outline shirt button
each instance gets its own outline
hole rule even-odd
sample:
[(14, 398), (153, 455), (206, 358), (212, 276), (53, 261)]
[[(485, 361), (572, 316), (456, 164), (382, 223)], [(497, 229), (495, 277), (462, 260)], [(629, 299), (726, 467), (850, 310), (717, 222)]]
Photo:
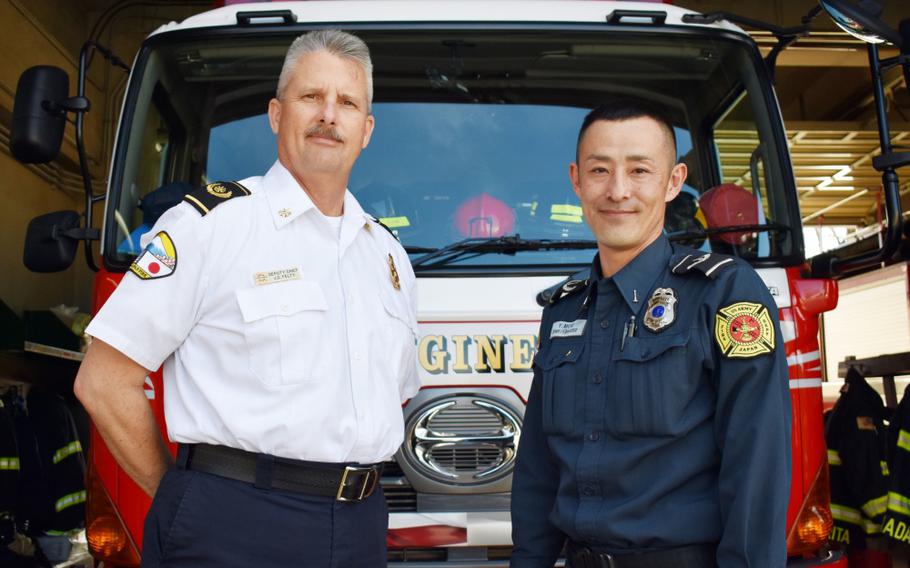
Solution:
[(282, 313), (288, 313), (289, 309), (288, 305), (286, 304), (282, 304), (280, 307)]
[(605, 319), (600, 322), (600, 326), (603, 330), (604, 329), (608, 328), (609, 324), (609, 321)]
[(593, 487), (589, 486), (585, 486), (582, 491), (582, 493), (586, 496), (591, 496), (595, 494), (595, 491)]
[(592, 378), (592, 382), (595, 384), (601, 384), (603, 381), (603, 377), (600, 373), (596, 373)]
[(600, 433), (597, 431), (593, 431), (588, 435), (588, 439), (591, 441), (598, 441), (600, 438)]

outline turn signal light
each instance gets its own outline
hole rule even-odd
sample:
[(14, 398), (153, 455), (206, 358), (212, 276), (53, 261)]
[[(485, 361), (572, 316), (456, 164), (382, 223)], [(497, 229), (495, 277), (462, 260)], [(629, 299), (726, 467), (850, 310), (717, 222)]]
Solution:
[(139, 553), (122, 520), (116, 511), (108, 494), (103, 485), (99, 476), (94, 472), (94, 468), (90, 466), (87, 475), (86, 536), (90, 552), (95, 559), (103, 561), (108, 564), (124, 568), (138, 568), (140, 564)]
[(833, 527), (833, 519), (830, 509), (830, 488), (827, 464), (823, 463), (820, 468), (793, 526), (790, 531), (787, 541), (788, 554), (793, 556), (817, 551), (827, 540)]

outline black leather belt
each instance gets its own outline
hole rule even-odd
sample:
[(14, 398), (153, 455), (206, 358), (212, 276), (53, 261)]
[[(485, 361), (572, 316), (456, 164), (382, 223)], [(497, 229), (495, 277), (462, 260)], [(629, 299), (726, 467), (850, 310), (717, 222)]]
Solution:
[(353, 465), (311, 462), (260, 454), (229, 447), (204, 444), (179, 444), (177, 466), (188, 470), (204, 472), (239, 481), (251, 483), (260, 488), (269, 488), (309, 494), (334, 497), (337, 501), (352, 502), (363, 501), (375, 491), (381, 474), (382, 464), (362, 465)]
[(710, 544), (695, 545), (640, 553), (622, 554), (611, 554), (591, 548), (583, 544), (569, 542), (566, 549), (569, 568), (668, 568), (685, 567), (714, 568), (716, 564), (716, 545)]

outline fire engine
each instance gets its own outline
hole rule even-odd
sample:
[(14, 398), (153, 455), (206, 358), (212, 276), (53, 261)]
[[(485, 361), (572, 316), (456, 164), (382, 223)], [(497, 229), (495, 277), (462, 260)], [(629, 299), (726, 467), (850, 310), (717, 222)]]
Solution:
[[(701, 14), (660, 3), (589, 1), (389, 2), (328, 1), (233, 4), (160, 27), (145, 40), (131, 65), (105, 196), (86, 193), (85, 221), (74, 211), (50, 213), (32, 221), (25, 259), (32, 270), (51, 271), (68, 267), (81, 243), (95, 273), (94, 309), (109, 297), (138, 251), (138, 239), (189, 186), (262, 174), (277, 157), (265, 112), (291, 39), (310, 29), (337, 27), (354, 32), (369, 44), (374, 64), (376, 132), (352, 172), (350, 188), (364, 208), (392, 229), (408, 251), (418, 278), (420, 334), (417, 357), (424, 388), (403, 407), (407, 438), (380, 480), (390, 509), (388, 540), (390, 565), (506, 566), (510, 548), (510, 478), (520, 437), (541, 312), (536, 295), (589, 265), (596, 248), (566, 176), (580, 122), (587, 110), (613, 95), (632, 95), (660, 105), (674, 123), (680, 156), (691, 172), (680, 197), (668, 206), (666, 231), (671, 240), (739, 255), (753, 264), (777, 301), (789, 368), (793, 419), (793, 462), (787, 541), (793, 566), (846, 565), (826, 544), (832, 526), (823, 431), (818, 316), (838, 302), (834, 275), (888, 260), (901, 233), (894, 160), (884, 163), (887, 223), (883, 248), (848, 259), (830, 255), (806, 263), (797, 197), (785, 133), (773, 88), (773, 57), (806, 30), (768, 27), (780, 41), (766, 60), (732, 14)], [(86, 533), (93, 555), (106, 566), (138, 566), (144, 518), (150, 501), (117, 465), (97, 432), (92, 432)], [(78, 144), (82, 150), (85, 65), (92, 52), (111, 58), (102, 47), (88, 43), (82, 53), (77, 96), (69, 98), (67, 74), (51, 67), (32, 68), (23, 75), (16, 98), (13, 151), (22, 162), (50, 161), (57, 154), (67, 112), (75, 113)], [(745, 198), (738, 220), (708, 223), (698, 197), (723, 186)], [(146, 380), (146, 393), (165, 436), (160, 371)], [(105, 198), (102, 228), (93, 228), (92, 204)], [(864, 24), (835, 9), (843, 2), (824, 1), (854, 29)], [(96, 267), (89, 243), (100, 238), (101, 264)]]

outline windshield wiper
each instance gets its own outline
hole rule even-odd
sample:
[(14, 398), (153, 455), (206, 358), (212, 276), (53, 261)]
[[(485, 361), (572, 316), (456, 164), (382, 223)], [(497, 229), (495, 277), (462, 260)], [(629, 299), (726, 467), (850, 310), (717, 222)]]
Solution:
[(410, 254), (417, 253), (425, 253), (434, 252), (438, 250), (436, 247), (414, 246), (408, 245), (404, 245), (403, 247), (406, 253)]
[(667, 233), (667, 238), (673, 242), (679, 242), (699, 237), (704, 238), (711, 235), (742, 232), (746, 233), (753, 232), (789, 232), (793, 229), (787, 225), (776, 223), (771, 223), (767, 224), (761, 224), (739, 225), (714, 228), (703, 228), (699, 227)]
[(524, 251), (555, 250), (576, 250), (597, 248), (597, 243), (593, 240), (528, 239), (523, 239), (518, 235), (492, 238), (470, 238), (455, 242), (415, 259), (412, 263), (414, 270), (438, 268), (459, 259), (470, 258), (490, 253), (513, 254)]

